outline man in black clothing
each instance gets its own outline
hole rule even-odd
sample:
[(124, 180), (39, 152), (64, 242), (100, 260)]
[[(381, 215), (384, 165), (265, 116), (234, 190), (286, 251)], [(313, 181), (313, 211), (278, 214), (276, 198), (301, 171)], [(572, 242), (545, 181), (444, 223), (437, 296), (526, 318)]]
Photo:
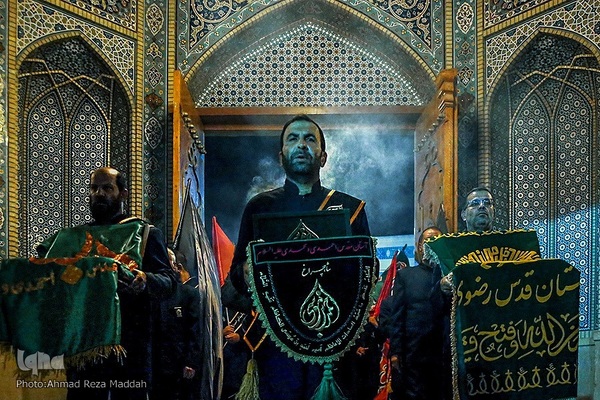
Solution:
[[(451, 304), (453, 292), (452, 277), (452, 273), (442, 277), (442, 272), (439, 265), (434, 265), (432, 278), (433, 282), (433, 287), (431, 291), (431, 300), (434, 305), (434, 309), (438, 314), (437, 320), (441, 325), (443, 332), (443, 347), (442, 358), (443, 362), (442, 381), (444, 388), (444, 396), (451, 399), (453, 386), (452, 377), (452, 362), (450, 338), (450, 320)], [(495, 212), (493, 194), (485, 187), (475, 187), (469, 191), (466, 197), (464, 206), (461, 212), (461, 216), (466, 226), (466, 231), (471, 232), (488, 232), (494, 229), (494, 222)]]
[[(165, 241), (159, 229), (149, 225), (141, 267), (132, 270), (130, 275), (119, 277), (117, 290), (121, 314), (121, 346), (126, 350), (126, 357), (121, 358), (114, 354), (80, 370), (75, 367), (67, 369), (67, 380), (78, 386), (68, 390), (67, 400), (105, 400), (109, 398), (113, 400), (129, 400), (146, 399), (150, 390), (151, 378), (152, 344), (152, 318), (150, 298), (165, 298), (171, 294), (176, 284), (176, 276), (170, 265)], [(102, 225), (125, 224), (132, 220), (124, 213), (124, 205), (128, 195), (125, 179), (120, 172), (112, 168), (105, 167), (92, 171), (89, 189), (89, 205), (94, 221), (90, 225)], [(40, 258), (45, 256), (52, 241), (52, 237), (36, 248)]]
[[(296, 212), (323, 210), (335, 208), (349, 209), (352, 235), (370, 235), (367, 218), (364, 208), (365, 202), (346, 194), (322, 187), (320, 180), (320, 169), (326, 164), (327, 156), (324, 136), (320, 127), (309, 117), (302, 115), (293, 118), (284, 125), (280, 138), (281, 148), (279, 155), (280, 162), (286, 174), (285, 186), (259, 194), (249, 201), (243, 213), (230, 274), (233, 283), (239, 293), (247, 294), (248, 288), (246, 281), (247, 268), (246, 257), (246, 248), (249, 242), (255, 239), (253, 229), (253, 215), (261, 213)], [(255, 355), (258, 364), (260, 377), (260, 396), (261, 400), (283, 399), (290, 400), (311, 398), (321, 378), (320, 368), (293, 360), (279, 350), (271, 340), (267, 339), (261, 345)]]
[(416, 267), (405, 268), (399, 271), (396, 277), (395, 292), (392, 297), (393, 307), (393, 316), (391, 322), (390, 350), (392, 366), (399, 371), (402, 382), (392, 382), (394, 390), (394, 397), (399, 399), (416, 400), (423, 400), (442, 399), (442, 393), (439, 382), (441, 374), (442, 334), (441, 329), (436, 329), (440, 325), (434, 320), (435, 314), (430, 297), (433, 269), (429, 264), (423, 261), (423, 243), (426, 239), (442, 234), (436, 226), (425, 229), (419, 238), (415, 253), (415, 258), (418, 263)]
[(155, 368), (153, 372), (153, 383), (151, 399), (160, 400), (192, 400), (200, 397), (199, 386), (196, 378), (202, 362), (200, 292), (192, 285), (183, 284), (191, 277), (185, 268), (185, 256), (179, 252), (168, 249), (171, 266), (178, 276), (178, 283), (173, 294), (158, 304), (160, 319), (157, 327)]

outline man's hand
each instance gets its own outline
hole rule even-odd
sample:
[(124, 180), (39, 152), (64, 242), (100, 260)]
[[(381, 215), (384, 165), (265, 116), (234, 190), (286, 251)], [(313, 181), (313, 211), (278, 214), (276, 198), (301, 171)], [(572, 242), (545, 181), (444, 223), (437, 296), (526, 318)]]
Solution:
[(368, 350), (370, 348), (366, 347), (358, 347), (356, 351), (356, 354), (360, 357), (364, 356)]
[(448, 295), (452, 294), (453, 288), (452, 273), (449, 273), (449, 274), (443, 277), (440, 281), (440, 288), (443, 293), (447, 295)]
[(399, 358), (395, 355), (393, 355), (390, 359), (391, 364), (392, 368), (397, 369), (395, 370), (400, 371), (400, 365)]
[(371, 323), (374, 327), (378, 327), (379, 326), (377, 317), (373, 316), (369, 316), (368, 319), (369, 323)]
[(234, 331), (234, 329), (232, 326), (228, 325), (223, 330), (223, 335), (225, 339), (228, 343), (236, 343), (240, 341), (240, 335)]
[(132, 282), (131, 280), (130, 286), (134, 292), (135, 294), (139, 294), (144, 291), (146, 287), (147, 277), (145, 273), (145, 272), (135, 269), (137, 270), (133, 270), (133, 271), (136, 275)]
[(195, 375), (196, 370), (190, 367), (186, 366), (183, 369), (183, 378), (186, 379), (192, 379)]

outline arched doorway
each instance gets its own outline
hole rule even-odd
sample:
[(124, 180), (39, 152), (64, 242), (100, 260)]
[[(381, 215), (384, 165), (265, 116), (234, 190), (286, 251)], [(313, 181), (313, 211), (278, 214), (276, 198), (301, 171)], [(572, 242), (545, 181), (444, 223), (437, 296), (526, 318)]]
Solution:
[[(276, 162), (278, 136), (283, 123), (297, 113), (313, 115), (326, 131), (328, 144), (341, 140), (338, 158), (330, 158), (330, 168), (338, 171), (324, 171), (324, 183), (366, 199), (373, 228), (377, 229), (376, 217), (386, 218), (407, 232), (413, 233), (413, 182), (402, 181), (413, 176), (413, 139), (416, 120), (435, 92), (434, 74), (410, 48), (373, 21), (364, 18), (332, 1), (295, 1), (257, 15), (220, 42), (193, 66), (185, 79), (193, 96), (207, 136), (207, 167), (210, 162), (212, 144), (221, 139), (229, 149), (246, 148), (256, 151), (252, 137), (261, 137), (260, 147), (270, 146), (271, 160), (256, 155), (256, 167), (239, 157), (220, 160), (223, 165), (239, 164), (262, 170), (269, 177), (246, 176), (244, 192), (233, 194), (239, 204), (230, 206), (233, 236), (237, 235), (237, 225), (247, 194), (253, 190), (248, 183), (254, 179), (258, 185), (267, 186), (270, 180), (280, 181), (279, 168)], [(405, 217), (397, 217), (384, 207), (402, 208), (406, 203)], [(221, 206), (227, 198), (223, 195), (232, 191), (224, 190), (222, 195), (214, 195)], [(351, 153), (357, 160), (343, 159)], [(207, 190), (207, 208), (212, 194)], [(359, 184), (366, 188), (357, 194)], [(372, 164), (380, 164), (373, 170), (368, 169)], [(234, 137), (240, 138), (237, 145)]]
[(600, 321), (597, 301), (600, 237), (597, 233), (600, 226), (600, 178), (599, 135), (600, 109), (596, 100), (600, 95), (600, 62), (588, 45), (561, 35), (559, 31), (541, 32), (524, 46), (495, 84), (489, 103), (489, 135), (491, 142), (491, 166), (494, 178), (491, 184), (497, 204), (497, 221), (501, 228), (525, 228), (537, 230), (543, 257), (564, 259), (577, 267), (581, 272), (580, 326), (582, 330), (598, 329)]
[(29, 52), (19, 66), (18, 120), (20, 132), (17, 147), (19, 164), (18, 217), (19, 221), (18, 238), (18, 254), (24, 256), (32, 254), (35, 245), (63, 227), (77, 225), (91, 220), (87, 204), (87, 181), (91, 170), (104, 165), (111, 165), (129, 175), (130, 169), (130, 152), (131, 110), (130, 101), (118, 76), (102, 58), (92, 45), (80, 36), (66, 36), (39, 46)]

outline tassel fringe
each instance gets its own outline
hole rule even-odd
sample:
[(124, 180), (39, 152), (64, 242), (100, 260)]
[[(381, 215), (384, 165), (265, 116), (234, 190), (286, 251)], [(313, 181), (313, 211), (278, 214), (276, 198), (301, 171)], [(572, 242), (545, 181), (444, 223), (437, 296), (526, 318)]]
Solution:
[(65, 367), (75, 367), (79, 370), (85, 369), (86, 365), (91, 363), (95, 364), (100, 363), (105, 359), (112, 355), (115, 355), (118, 361), (122, 363), (123, 358), (126, 357), (126, 350), (120, 345), (110, 345), (106, 346), (100, 346), (78, 354), (69, 357), (65, 359)]
[(333, 378), (332, 365), (331, 363), (325, 363), (324, 366), (323, 378), (319, 386), (316, 390), (311, 400), (348, 400), (344, 396), (341, 390)]
[(247, 367), (247, 371), (242, 380), (242, 382), (239, 390), (236, 394), (234, 398), (236, 400), (260, 400), (259, 393), (259, 380), (258, 369), (256, 361), (253, 357), (248, 362)]

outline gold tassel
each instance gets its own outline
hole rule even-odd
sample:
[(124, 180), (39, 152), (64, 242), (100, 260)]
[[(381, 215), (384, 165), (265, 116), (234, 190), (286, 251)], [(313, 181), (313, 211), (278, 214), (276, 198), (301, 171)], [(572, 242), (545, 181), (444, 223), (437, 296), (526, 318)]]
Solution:
[(236, 400), (260, 400), (259, 393), (259, 380), (258, 369), (256, 361), (253, 356), (247, 363), (247, 371), (242, 380), (242, 382), (239, 390), (236, 394), (234, 398)]
[(124, 357), (126, 357), (126, 350), (120, 345), (110, 345), (106, 346), (100, 346), (78, 354), (69, 357), (65, 359), (65, 367), (76, 367), (78, 370), (85, 369), (86, 365), (92, 363), (96, 364), (102, 362), (102, 360), (107, 359), (111, 354), (116, 355), (117, 361), (121, 362)]

